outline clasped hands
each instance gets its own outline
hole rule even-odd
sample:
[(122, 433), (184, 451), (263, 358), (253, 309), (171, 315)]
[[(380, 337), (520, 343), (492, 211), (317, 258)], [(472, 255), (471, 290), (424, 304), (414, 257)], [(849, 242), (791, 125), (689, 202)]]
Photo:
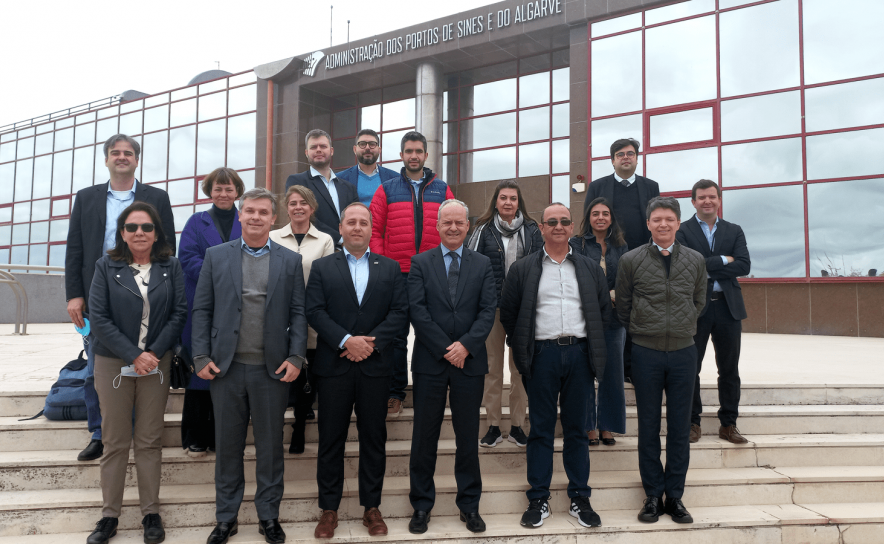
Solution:
[(359, 362), (365, 360), (371, 355), (375, 348), (375, 337), (365, 336), (351, 336), (344, 344), (344, 348), (339, 357), (344, 357), (353, 362)]
[[(287, 360), (285, 360), (276, 371), (275, 374), (279, 374), (285, 370), (285, 375), (279, 380), (286, 383), (294, 381), (300, 373), (300, 370)], [(214, 379), (220, 372), (220, 370), (213, 361), (209, 361), (207, 365), (200, 370), (197, 374), (199, 378), (210, 381)]]
[(142, 352), (133, 362), (133, 365), (136, 373), (140, 375), (146, 375), (154, 370), (158, 366), (159, 360), (151, 350)]
[(458, 341), (456, 341), (450, 345), (445, 349), (449, 351), (444, 356), (444, 358), (457, 368), (462, 369), (464, 366), (466, 357), (469, 355), (469, 351)]

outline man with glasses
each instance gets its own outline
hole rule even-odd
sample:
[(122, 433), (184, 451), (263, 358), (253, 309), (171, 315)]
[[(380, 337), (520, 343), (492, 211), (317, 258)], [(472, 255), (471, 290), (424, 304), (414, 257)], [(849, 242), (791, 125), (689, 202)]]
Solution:
[(387, 180), (397, 178), (400, 174), (393, 170), (380, 166), (377, 162), (381, 154), (380, 140), (377, 132), (371, 129), (363, 129), (358, 132), (353, 149), (357, 162), (354, 166), (335, 174), (340, 179), (348, 182), (357, 187), (359, 201), (366, 206), (370, 206), (374, 194), (380, 185)]
[[(168, 194), (161, 189), (138, 182), (135, 176), (139, 161), (140, 145), (137, 140), (126, 135), (116, 134), (104, 142), (103, 151), (110, 176), (108, 183), (93, 186), (78, 191), (70, 218), (65, 259), (65, 285), (68, 313), (75, 326), (82, 329), (88, 316), (86, 304), (93, 278), (96, 261), (116, 245), (116, 232), (117, 220), (121, 212), (135, 201), (147, 202), (157, 208), (168, 243), (174, 252), (176, 246), (175, 239), (174, 219)], [(93, 433), (90, 442), (78, 456), (78, 461), (88, 461), (100, 458), (103, 454), (100, 405), (94, 386), (94, 359), (92, 351), (92, 336), (88, 335), (84, 341), (88, 364), (88, 375), (85, 385), (88, 430)]]
[(570, 211), (564, 204), (554, 203), (544, 210), (540, 227), (544, 242), (543, 250), (531, 254), (515, 262), (510, 269), (503, 287), (500, 304), (500, 321), (509, 340), (515, 364), (523, 378), (528, 397), (530, 427), (527, 448), (528, 507), (521, 519), (521, 525), (528, 528), (539, 527), (550, 514), (549, 501), (552, 475), (557, 408), (560, 408), (564, 442), (563, 463), (569, 481), (567, 493), (571, 501), (569, 513), (584, 527), (599, 527), (602, 521), (590, 504), (588, 436), (585, 431), (587, 397), (596, 377), (602, 381), (606, 360), (605, 331), (611, 318), (611, 302), (605, 275), (599, 264), (572, 251), (569, 244), (573, 229)]

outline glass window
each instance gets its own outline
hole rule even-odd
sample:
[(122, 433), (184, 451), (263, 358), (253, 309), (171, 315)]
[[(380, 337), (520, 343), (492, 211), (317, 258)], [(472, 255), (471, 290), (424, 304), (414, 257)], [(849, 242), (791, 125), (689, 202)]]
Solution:
[[(95, 153), (95, 166), (93, 184), (99, 184), (108, 181), (109, 177), (109, 172), (106, 163), (107, 161), (104, 156), (103, 151), (103, 145), (96, 145), (94, 149)], [(137, 171), (136, 176), (137, 178)]]
[(354, 136), (358, 132), (357, 128), (357, 109), (351, 109), (335, 112), (332, 115), (332, 133), (336, 139), (338, 138)]
[(89, 124), (79, 125), (76, 128), (75, 143), (75, 147), (91, 144), (95, 142), (95, 123), (87, 123)]
[[(714, 15), (667, 25), (646, 30), (645, 64), (647, 77), (646, 86), (646, 108), (654, 108), (711, 99), (717, 96), (716, 59), (716, 28)], [(621, 62), (631, 58), (622, 50), (616, 57)], [(592, 115), (599, 115), (594, 110)], [(641, 68), (632, 66), (636, 70)], [(597, 81), (593, 75), (593, 82)]]
[(384, 163), (383, 165), (384, 167), (392, 170), (397, 172), (401, 171), (401, 168), (404, 167), (404, 163), (400, 160), (401, 161), (396, 161)]
[(28, 263), (30, 265), (36, 265), (45, 266), (47, 258), (47, 252), (48, 246), (45, 244), (38, 245), (34, 245), (30, 246), (30, 251)]
[(591, 153), (593, 157), (610, 157), (610, 147), (616, 139), (631, 138), (638, 140), (643, 145), (643, 126), (641, 113), (634, 115), (593, 121), (591, 125)]
[(884, 242), (878, 236), (862, 236), (857, 233), (871, 233), (880, 231), (881, 219), (884, 215), (884, 201), (880, 198), (884, 190), (884, 179), (870, 179), (825, 183), (816, 183), (807, 185), (809, 243), (810, 247), (810, 274), (814, 277), (822, 276), (822, 270), (830, 276), (868, 276), (871, 269), (877, 270), (876, 275), (884, 271)]
[(552, 147), (552, 172), (555, 173), (568, 172), (570, 169), (570, 142), (567, 138), (563, 140), (556, 140), (551, 143)]
[(715, 0), (690, 0), (690, 1), (650, 10), (645, 11), (645, 25), (652, 25), (678, 19), (713, 11), (715, 10)]
[(52, 167), (53, 157), (49, 154), (35, 159), (34, 163), (33, 194), (32, 198), (38, 198), (49, 197), (51, 193), (52, 173)]
[(118, 128), (118, 117), (112, 117), (114, 118), (105, 119), (98, 122), (97, 125), (96, 142), (104, 144), (111, 136), (119, 133)]
[(797, 134), (801, 132), (801, 104), (800, 91), (789, 92), (765, 95), (721, 102), (721, 141), (733, 141), (791, 134)]
[[(31, 224), (30, 239), (30, 243), (34, 244), (37, 243), (43, 244), (48, 242), (49, 234), (49, 221), (41, 221)], [(32, 252), (34, 248), (32, 245)], [(44, 260), (45, 258), (45, 252), (44, 254)]]
[(550, 76), (548, 71), (535, 74), (519, 77), (519, 107), (528, 107), (543, 104), (550, 102)]
[(73, 151), (66, 151), (54, 154), (52, 185), (52, 196), (59, 196), (71, 193), (72, 170)]
[(695, 209), (692, 204), (690, 197), (683, 197), (681, 198), (676, 198), (676, 200), (679, 204), (680, 210), (680, 221), (683, 222), (687, 220), (692, 218), (695, 212)]
[(173, 101), (196, 96), (197, 90), (195, 86), (191, 86), (176, 90), (171, 93), (171, 99)]
[(459, 105), (461, 118), (516, 109), (516, 79), (506, 79), (465, 88), (459, 89)]
[(167, 179), (166, 174), (167, 144), (168, 131), (158, 132), (159, 133), (148, 134), (144, 136), (144, 144), (142, 150), (141, 169), (142, 167), (142, 181), (149, 183)]
[(93, 182), (94, 152), (94, 147), (90, 147), (75, 149), (74, 154), (73, 178), (72, 191), (74, 194), (81, 189), (92, 186)]
[(395, 102), (384, 104), (382, 112), (383, 118), (383, 129), (385, 130), (415, 126), (415, 101), (413, 97)]
[(41, 155), (52, 152), (53, 144), (53, 134), (51, 133), (41, 135), (36, 138), (35, 149), (34, 155)]
[(15, 182), (15, 192), (14, 197), (16, 201), (27, 200), (31, 199), (32, 180), (33, 170), (33, 159), (22, 160), (17, 162)]
[[(240, 171), (238, 172), (246, 190), (250, 189), (255, 187), (255, 170), (248, 170), (246, 171)], [(196, 211), (200, 211), (199, 209)]]
[[(183, 230), (184, 226), (189, 218), (193, 215), (194, 206), (180, 206), (172, 208), (173, 215), (173, 219), (177, 229)], [(180, 233), (180, 230), (176, 231)]]
[(257, 85), (250, 85), (243, 87), (233, 89), (228, 92), (228, 115), (232, 115), (243, 112), (255, 110), (257, 103), (256, 95)]
[(76, 116), (76, 124), (78, 125), (86, 123), (90, 121), (94, 121), (96, 118), (95, 112), (91, 112)]
[(542, 143), (519, 146), (519, 166), (518, 173), (519, 177), (526, 177), (550, 174), (550, 147), (548, 143), (544, 142)]
[(552, 138), (569, 136), (570, 132), (569, 102), (563, 104), (559, 104), (552, 107), (552, 114), (553, 118), (552, 123)]
[(460, 121), (460, 149), (463, 150), (492, 147), (516, 143), (516, 112)]
[(199, 97), (199, 121), (204, 121), (210, 119), (215, 119), (226, 115), (226, 92), (222, 92)]
[(55, 132), (55, 137), (54, 150), (57, 151), (73, 148), (73, 144), (74, 128), (69, 128)]
[(381, 109), (381, 105), (372, 105), (374, 106), (363, 107), (360, 109), (359, 130), (367, 128), (377, 131), (380, 129)]
[(134, 101), (128, 102), (120, 105), (120, 113), (122, 114), (131, 112), (142, 109), (144, 105), (144, 100), (136, 100)]
[(872, 79), (842, 84), (806, 89), (805, 97), (806, 131), (811, 132), (884, 123), (884, 78)]
[(533, 141), (550, 138), (550, 110), (547, 106), (528, 110), (521, 110), (519, 113), (519, 141), (523, 142)]
[(884, 3), (877, 0), (853, 0), (847, 7), (844, 3), (828, 0), (803, 0), (804, 74), (805, 84), (811, 84), (863, 76), (884, 72), (884, 57), (881, 53), (880, 40), (880, 28), (884, 15)]
[(142, 134), (142, 111), (138, 111), (120, 117), (120, 125), (119, 130), (121, 134), (132, 135)]
[(97, 111), (97, 115), (98, 119), (103, 119), (118, 116), (119, 112), (119, 106), (113, 106), (111, 107), (102, 109)]
[(51, 123), (45, 123), (36, 127), (36, 132), (38, 135), (53, 131), (54, 123), (49, 122)]
[(16, 158), (19, 159), (31, 158), (34, 154), (34, 137), (23, 139), (18, 141), (17, 152)]
[(401, 131), (393, 132), (381, 134), (381, 144), (382, 150), (381, 161), (395, 161), (400, 160), (401, 138), (410, 130), (403, 130)]
[(565, 175), (566, 176), (553, 176), (551, 182), (551, 202), (560, 202), (570, 209), (570, 196), (571, 190), (569, 176)]
[(515, 178), (516, 151), (514, 147), (509, 147), (471, 153), (460, 154), (460, 164), (461, 174), (459, 182), (463, 183), (476, 182)]
[(165, 105), (159, 107), (148, 109), (144, 111), (144, 132), (151, 132), (157, 130), (168, 128), (169, 116), (169, 105)]
[(720, 14), (721, 96), (733, 96), (796, 86), (800, 84), (799, 63), (798, 0), (783, 0)]
[(227, 166), (234, 169), (251, 168), (255, 166), (256, 148), (256, 113), (228, 118)]
[(179, 102), (171, 103), (171, 117), (170, 126), (178, 126), (193, 123), (196, 121), (196, 99)]
[[(15, 163), (8, 163), (6, 164), (0, 165), (0, 187), (9, 187), (13, 186), (15, 177)], [(5, 190), (0, 191), (0, 204), (13, 202), (13, 191)]]
[(25, 223), (30, 221), (30, 212), (31, 202), (21, 202), (13, 205), (13, 223)]
[(10, 264), (28, 264), (28, 246), (20, 246), (11, 248), (10, 255)]
[(225, 131), (226, 119), (222, 119), (210, 122), (198, 124), (197, 169), (197, 175), (209, 174), (214, 169), (224, 166), (225, 160)]
[(66, 199), (58, 199), (52, 201), (51, 212), (52, 217), (59, 217), (69, 215), (70, 211), (70, 199), (64, 198)]
[(722, 146), (722, 186), (728, 187), (799, 181), (803, 179), (801, 138), (792, 139), (773, 140), (727, 146)]
[[(10, 245), (11, 241), (11, 234), (12, 228), (9, 224), (4, 226), (0, 226), (0, 246), (6, 246)], [(9, 262), (7, 261), (0, 260), (0, 263)], [(8, 249), (6, 254), (8, 259)]]
[(650, 118), (650, 145), (655, 147), (690, 142), (711, 140), (713, 136), (713, 108), (710, 107), (652, 116)]
[(642, 39), (641, 32), (634, 32), (592, 42), (591, 51), (591, 114), (596, 117), (638, 110), (642, 109)]
[(58, 244), (49, 246), (49, 257), (48, 266), (57, 266), (61, 267), (65, 266), (65, 256), (66, 244)]
[(14, 224), (12, 231), (12, 244), (27, 244), (29, 241), (30, 223), (21, 223), (19, 224)]
[(189, 126), (170, 131), (169, 142), (169, 179), (194, 176), (195, 145), (195, 126)]
[[(605, 159), (595, 160), (591, 161), (591, 176), (590, 180), (594, 180), (613, 174), (614, 170), (612, 162), (609, 157)], [(640, 175), (644, 175), (644, 160), (639, 159), (637, 165), (636, 174)]]
[(701, 179), (708, 179), (718, 182), (718, 153), (716, 147), (703, 148), (646, 155), (647, 167), (647, 176), (658, 183), (661, 193), (680, 191), (689, 191), (695, 182)]
[(16, 139), (16, 133), (14, 132), (5, 132), (7, 133), (0, 134), (0, 142), (7, 142), (12, 141)]
[(68, 117), (68, 118), (56, 121), (55, 125), (57, 130), (64, 128), (71, 127), (74, 125), (74, 117)]
[(810, 136), (806, 138), (807, 168), (807, 179), (821, 179), (884, 174), (884, 154), (870, 151), (884, 149), (884, 128)]
[(642, 13), (636, 13), (602, 21), (591, 24), (591, 37), (595, 38), (606, 35), (620, 32), (640, 27), (642, 24)]
[[(172, 206), (183, 204), (193, 204), (195, 197), (195, 183), (193, 179), (184, 179), (182, 180), (169, 182), (167, 191), (169, 196), (170, 202)], [(182, 228), (186, 221), (180, 223), (177, 220), (175, 224)]]
[(199, 92), (201, 95), (227, 88), (227, 78), (224, 78), (213, 81), (199, 85)]
[(555, 102), (569, 100), (570, 96), (570, 81), (569, 68), (564, 68), (551, 71), (553, 84), (552, 91), (552, 101)]
[[(11, 222), (12, 216), (12, 206), (5, 206), (0, 208), (0, 224), (8, 223)], [(1, 246), (6, 244), (0, 243)]]
[(6, 162), (10, 161), (15, 160), (15, 152), (16, 142), (10, 142), (0, 145), (0, 163)]
[(725, 9), (729, 8), (743, 5), (751, 3), (758, 1), (759, 0), (719, 0), (719, 9)]
[(229, 82), (228, 85), (232, 87), (249, 83), (255, 82), (257, 78), (253, 71), (249, 71), (244, 73), (228, 78)]
[(722, 200), (723, 218), (742, 227), (752, 259), (750, 278), (805, 277), (804, 210), (802, 185), (785, 186), (725, 191)]
[(169, 102), (169, 93), (164, 93), (151, 97), (145, 98), (144, 103), (145, 107), (156, 106), (154, 105), (164, 104)]

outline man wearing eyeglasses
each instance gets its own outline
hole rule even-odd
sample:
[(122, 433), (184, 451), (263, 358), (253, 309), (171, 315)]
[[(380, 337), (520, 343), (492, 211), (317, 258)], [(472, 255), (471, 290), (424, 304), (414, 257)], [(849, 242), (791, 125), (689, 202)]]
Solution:
[(377, 132), (371, 129), (363, 129), (358, 132), (353, 149), (357, 162), (354, 166), (335, 174), (340, 179), (348, 182), (357, 187), (359, 201), (369, 207), (374, 194), (380, 185), (387, 180), (397, 178), (400, 173), (381, 166), (377, 163), (381, 154), (380, 140)]
[(524, 381), (530, 407), (529, 418), (531, 429), (527, 445), (528, 507), (521, 519), (521, 525), (528, 528), (539, 527), (550, 514), (549, 502), (552, 474), (557, 407), (560, 407), (564, 442), (563, 463), (569, 480), (567, 493), (571, 501), (569, 512), (584, 528), (601, 526), (600, 516), (590, 506), (588, 435), (584, 432), (587, 396), (596, 378), (602, 381), (606, 360), (605, 332), (611, 319), (611, 301), (604, 273), (599, 264), (581, 255), (573, 253), (568, 243), (574, 231), (569, 208), (556, 202), (544, 210), (540, 227), (544, 242), (544, 248), (515, 262), (508, 273), (501, 295), (500, 320), (506, 333), (515, 364)]

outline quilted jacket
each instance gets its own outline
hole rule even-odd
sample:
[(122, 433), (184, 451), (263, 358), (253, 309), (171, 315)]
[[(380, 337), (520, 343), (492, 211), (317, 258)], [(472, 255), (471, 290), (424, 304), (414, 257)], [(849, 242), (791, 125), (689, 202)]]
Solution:
[[(501, 234), (491, 221), (477, 227), (471, 236), (468, 247), (488, 257), (491, 261), (497, 289), (498, 307), (505, 276), (505, 253)], [(525, 223), (521, 231), (515, 236), (521, 236), (523, 240), (524, 256), (542, 250), (544, 243), (536, 222)]]
[[(533, 360), (536, 318), (536, 309), (540, 280), (542, 273), (542, 260), (546, 254), (542, 249), (520, 259), (512, 265), (506, 277), (500, 299), (500, 321), (505, 331), (515, 364), (520, 374), (530, 379)], [(603, 332), (608, 328), (611, 317), (611, 301), (606, 279), (600, 265), (581, 255), (571, 252), (566, 258), (574, 263), (587, 330), (586, 335), (590, 348), (587, 354), (588, 363), (600, 382), (603, 378), (606, 361), (606, 349)]]
[[(410, 272), (411, 257), (437, 246), (442, 242), (436, 227), (438, 220), (438, 208), (445, 200), (454, 198), (451, 189), (428, 168), (424, 168), (424, 179), (417, 192), (406, 175), (404, 166), (399, 177), (383, 182), (374, 195), (370, 208), (372, 216), (372, 236), (370, 242), (370, 251), (397, 261), (403, 273)], [(420, 224), (420, 232), (415, 229), (415, 224)]]
[(628, 252), (620, 258), (616, 286), (616, 310), (619, 320), (627, 329), (634, 343), (647, 348), (666, 352), (678, 350), (693, 345), (697, 319), (705, 304), (706, 299), (707, 277), (704, 259), (701, 254), (675, 241), (671, 257), (670, 273), (667, 277), (663, 258), (656, 246), (650, 242)]

